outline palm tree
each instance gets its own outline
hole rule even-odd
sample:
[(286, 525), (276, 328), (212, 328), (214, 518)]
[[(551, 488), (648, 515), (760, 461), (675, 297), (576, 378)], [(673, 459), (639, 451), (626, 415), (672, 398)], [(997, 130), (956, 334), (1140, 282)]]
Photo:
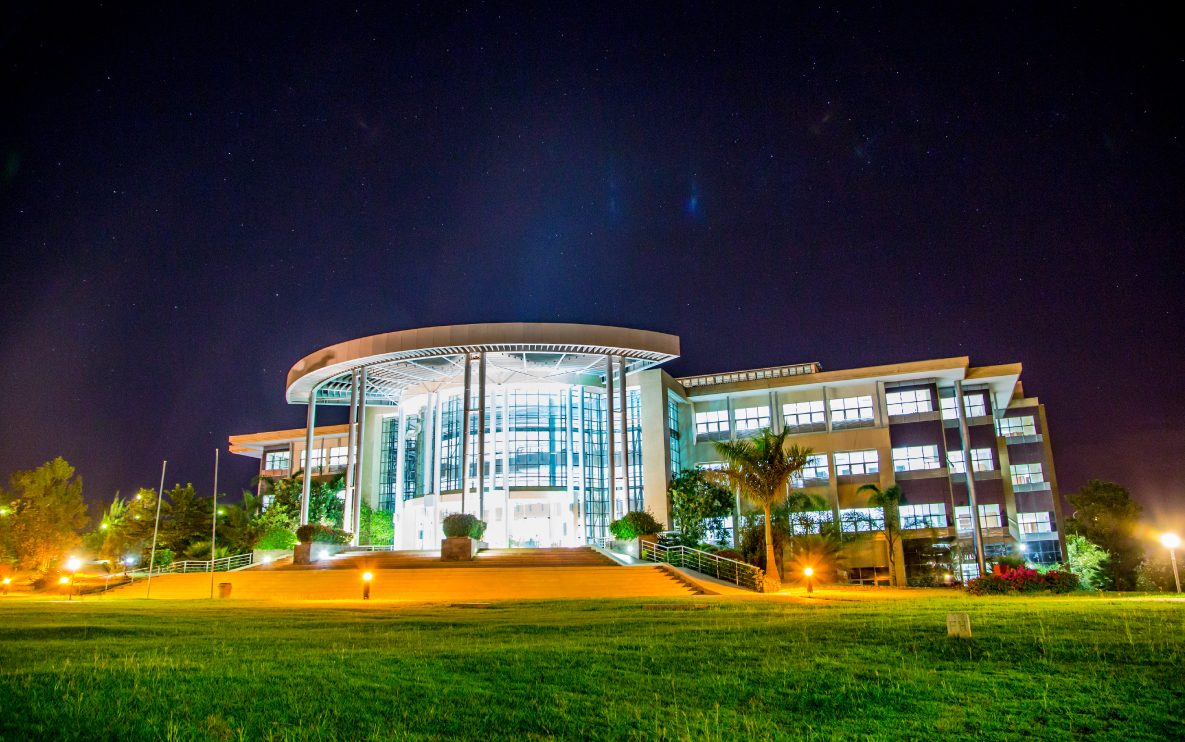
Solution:
[(891, 584), (897, 584), (897, 578), (895, 566), (895, 547), (900, 535), (900, 506), (904, 499), (904, 494), (899, 484), (893, 484), (883, 490), (874, 484), (865, 484), (857, 489), (857, 493), (869, 492), (868, 504), (873, 507), (880, 508), (883, 514), (883, 530), (886, 537)]
[(754, 437), (731, 441), (714, 442), (715, 448), (726, 463), (726, 469), (704, 472), (724, 481), (751, 502), (763, 508), (766, 551), (766, 575), (776, 584), (780, 583), (777, 567), (771, 524), (771, 508), (786, 497), (790, 479), (806, 467), (812, 454), (812, 450), (785, 446), (786, 432), (773, 433), (767, 427)]

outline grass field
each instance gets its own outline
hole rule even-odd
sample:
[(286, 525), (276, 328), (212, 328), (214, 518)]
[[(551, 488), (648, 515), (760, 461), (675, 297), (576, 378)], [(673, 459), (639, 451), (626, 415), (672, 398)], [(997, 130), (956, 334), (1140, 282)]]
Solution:
[[(580, 601), (496, 604), (489, 609), (312, 604), (288, 606), (220, 603), (0, 601), (0, 739), (296, 739), (515, 738), (718, 739), (816, 737), (943, 737), (1167, 739), (1185, 737), (1185, 602), (1094, 598), (981, 598), (917, 591), (911, 599), (860, 598), (789, 601), (703, 599), (703, 611), (653, 610), (653, 601)], [(947, 639), (944, 615), (951, 610), (971, 613), (975, 639)]]

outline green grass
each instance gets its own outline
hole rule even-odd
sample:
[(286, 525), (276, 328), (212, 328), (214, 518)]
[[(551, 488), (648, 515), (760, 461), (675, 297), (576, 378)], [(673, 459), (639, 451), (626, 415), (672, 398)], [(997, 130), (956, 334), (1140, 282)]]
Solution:
[[(1090, 598), (971, 598), (922, 592), (920, 599), (803, 603), (711, 600), (703, 611), (648, 611), (645, 601), (579, 601), (503, 604), (484, 610), (437, 607), (343, 606), (339, 607), (85, 601), (72, 603), (0, 602), (0, 739), (297, 739), (510, 738), (721, 739), (813, 737), (954, 737), (1165, 739), (1185, 735), (1185, 603)], [(952, 609), (971, 613), (975, 639), (958, 641), (945, 636), (945, 614)]]

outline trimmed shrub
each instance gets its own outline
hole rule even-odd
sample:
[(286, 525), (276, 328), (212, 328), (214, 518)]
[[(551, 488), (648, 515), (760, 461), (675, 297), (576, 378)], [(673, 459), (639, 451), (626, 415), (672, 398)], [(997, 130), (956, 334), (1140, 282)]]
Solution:
[(279, 550), (292, 549), (298, 540), (297, 534), (290, 529), (280, 525), (273, 525), (266, 530), (254, 544), (254, 549), (265, 550)]
[(714, 552), (714, 555), (723, 558), (734, 560), (740, 562), (744, 562), (744, 556), (738, 552), (731, 549), (719, 549)]
[(351, 540), (351, 534), (343, 530), (320, 524), (308, 524), (298, 528), (295, 535), (301, 543), (317, 543), (346, 544)]
[(966, 585), (966, 590), (973, 595), (999, 595), (1006, 594), (1010, 591), (1011, 587), (1009, 583), (1004, 577), (994, 574), (990, 574), (968, 581)]
[(1063, 594), (1073, 592), (1080, 588), (1080, 581), (1078, 576), (1072, 572), (1059, 570), (1051, 570), (1043, 575), (1048, 588), (1052, 593), (1059, 594)]
[(1003, 576), (1013, 590), (1022, 593), (1028, 593), (1044, 591), (1048, 588), (1044, 576), (1035, 570), (1025, 567), (1005, 571)]
[(1003, 574), (1011, 570), (1025, 569), (1026, 565), (1024, 558), (1017, 556), (999, 556), (994, 561), (995, 567), (993, 571)]
[(609, 527), (610, 533), (618, 540), (631, 540), (643, 535), (657, 534), (664, 530), (662, 525), (658, 523), (648, 511), (632, 511), (625, 514), (622, 518), (612, 522)]
[(442, 521), (442, 528), (445, 536), (450, 538), (467, 537), (476, 540), (480, 540), (486, 528), (487, 524), (471, 514), (463, 513), (453, 513), (444, 517)]

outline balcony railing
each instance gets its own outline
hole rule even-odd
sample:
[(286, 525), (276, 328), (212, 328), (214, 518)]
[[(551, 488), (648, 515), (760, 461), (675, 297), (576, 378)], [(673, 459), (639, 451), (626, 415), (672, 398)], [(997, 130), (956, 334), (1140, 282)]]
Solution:
[(677, 379), (684, 388), (690, 388), (700, 386), (736, 383), (790, 377), (819, 372), (819, 363), (808, 363), (727, 373), (701, 375), (681, 378)]

